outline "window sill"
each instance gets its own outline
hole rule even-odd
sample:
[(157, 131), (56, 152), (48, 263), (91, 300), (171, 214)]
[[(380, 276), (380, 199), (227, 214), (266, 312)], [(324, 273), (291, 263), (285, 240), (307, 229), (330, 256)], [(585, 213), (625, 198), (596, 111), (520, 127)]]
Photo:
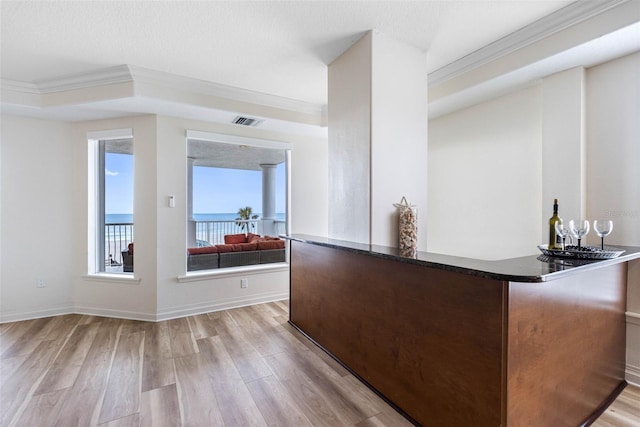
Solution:
[(136, 278), (133, 274), (125, 273), (119, 273), (115, 274), (111, 273), (97, 273), (93, 274), (89, 274), (82, 276), (84, 279), (92, 281), (105, 282), (135, 285), (139, 284), (142, 280), (140, 278)]
[(231, 277), (245, 276), (249, 274), (256, 274), (277, 272), (284, 271), (289, 271), (289, 263), (273, 263), (275, 264), (235, 267), (231, 267), (219, 269), (205, 270), (194, 272), (189, 272), (185, 275), (179, 276), (177, 278), (178, 282), (182, 283), (187, 282), (191, 282)]

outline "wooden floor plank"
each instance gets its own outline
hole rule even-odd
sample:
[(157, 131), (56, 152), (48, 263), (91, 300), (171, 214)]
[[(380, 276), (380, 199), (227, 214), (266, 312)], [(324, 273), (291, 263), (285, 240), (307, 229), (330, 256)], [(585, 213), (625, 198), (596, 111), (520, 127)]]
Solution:
[(140, 426), (147, 427), (173, 427), (183, 425), (185, 426), (198, 424), (181, 424), (180, 409), (177, 394), (176, 385), (172, 384), (167, 386), (142, 393), (141, 399)]
[[(0, 326), (0, 425), (33, 426), (100, 426), (104, 427), (161, 426), (243, 426), (248, 425), (394, 427), (411, 425), (402, 416), (323, 351), (288, 323), (288, 302), (279, 301), (251, 307), (221, 311), (156, 323), (116, 319), (96, 316), (72, 315), (4, 324)], [(640, 427), (640, 388), (629, 385), (593, 426), (600, 427)]]
[(51, 318), (53, 320), (47, 324), (38, 335), (44, 340), (52, 340), (59, 339), (71, 334), (75, 328), (79, 323), (82, 316), (75, 314), (69, 314), (67, 315), (58, 316)]
[(286, 300), (282, 300), (274, 302), (274, 304), (278, 306), (284, 311), (286, 316), (290, 315), (289, 314), (289, 301), (288, 299)]
[(198, 315), (187, 317), (193, 335), (196, 340), (213, 336), (217, 335), (216, 327), (217, 321), (216, 319), (212, 319), (205, 314)]
[[(33, 321), (29, 321), (16, 330), (2, 336), (3, 340), (7, 340), (6, 344), (4, 342), (2, 348), (3, 352), (0, 358), (8, 358), (31, 353), (43, 340), (41, 334), (43, 330), (52, 319), (53, 318), (45, 318), (41, 319), (37, 319)], [(11, 345), (7, 345), (11, 341)], [(7, 335), (14, 335), (12, 336), (5, 336)]]
[(283, 328), (303, 345), (319, 357), (339, 375), (342, 376), (346, 376), (350, 374), (350, 372), (318, 346), (316, 345), (295, 328), (288, 323), (283, 325)]
[(36, 426), (41, 427), (54, 425), (66, 397), (69, 389), (63, 389), (33, 396), (16, 424), (18, 426)]
[(283, 352), (290, 350), (289, 344), (279, 334), (280, 323), (277, 327), (274, 325), (270, 325), (262, 319), (253, 315), (251, 311), (244, 307), (229, 311), (230, 315), (240, 327), (239, 329), (248, 341), (249, 339), (255, 348), (263, 357)]
[(217, 328), (219, 337), (233, 361), (236, 367), (244, 381), (248, 382), (271, 375), (271, 371), (255, 348), (245, 337), (242, 332), (240, 326), (229, 320), (225, 322), (220, 322)]
[(29, 357), (29, 353), (24, 355), (16, 356), (0, 360), (0, 384), (4, 384), (16, 371), (20, 369), (25, 360)]
[(20, 369), (15, 371), (0, 387), (0, 401), (2, 406), (2, 410), (0, 414), (0, 426), (8, 426), (13, 419), (20, 417), (31, 396), (33, 390), (37, 387), (39, 382), (59, 351), (61, 343), (59, 339), (54, 341), (40, 341), (37, 347), (33, 349), (25, 361), (21, 364)]
[(288, 308), (288, 304), (284, 307), (279, 304), (283, 302), (281, 301), (273, 301), (275, 302), (266, 303), (265, 305), (271, 310), (274, 312), (274, 317), (282, 316), (286, 316), (288, 317), (289, 312)]
[(414, 425), (398, 414), (394, 415), (395, 414), (391, 414), (384, 412), (386, 413), (381, 413), (355, 424), (355, 427), (385, 427), (389, 426), (406, 427), (410, 427)]
[(373, 416), (381, 411), (374, 400), (367, 396), (363, 388), (355, 392), (353, 383), (350, 383), (336, 373), (325, 364), (313, 352), (307, 352), (303, 354), (297, 353), (278, 355), (282, 358), (287, 358), (287, 363), (294, 366), (316, 385), (333, 411), (339, 416), (342, 421), (351, 424), (355, 424)]
[(198, 346), (203, 358), (206, 358), (208, 379), (212, 385), (224, 422), (226, 426), (267, 426), (249, 391), (236, 368), (219, 336), (198, 340)]
[(143, 346), (144, 332), (135, 332), (120, 337), (111, 369), (98, 423), (103, 423), (131, 415), (139, 412), (143, 354)]
[(37, 395), (63, 389), (70, 388), (73, 384), (84, 361), (91, 345), (98, 331), (99, 324), (90, 324), (77, 326), (45, 376), (34, 394)]
[(223, 316), (228, 316), (227, 311), (228, 310), (219, 310), (221, 311), (217, 311), (206, 313), (207, 317), (208, 317), (212, 320), (216, 320)]
[(349, 392), (354, 394), (355, 400), (362, 404), (362, 400), (368, 401), (363, 405), (371, 405), (374, 411), (378, 410), (380, 413), (366, 419), (368, 420), (374, 420), (382, 425), (396, 426), (401, 427), (405, 426), (409, 427), (413, 425), (392, 407), (388, 405), (385, 401), (371, 390), (367, 388), (364, 384), (352, 375), (350, 374), (340, 380), (347, 388), (351, 388)]
[(182, 417), (182, 425), (187, 426), (201, 426), (224, 427), (224, 423), (212, 383), (208, 380), (207, 371), (209, 368), (203, 355), (199, 353), (178, 358), (175, 359), (176, 382)]
[(256, 319), (256, 318), (260, 319), (265, 323), (273, 326), (277, 328), (281, 327), (281, 322), (277, 321), (275, 318), (282, 315), (282, 310), (277, 310), (273, 307), (267, 304), (260, 304), (243, 308), (251, 318)]
[[(23, 321), (2, 324), (3, 328), (3, 332), (0, 336), (0, 357), (4, 355), (5, 351), (10, 348), (13, 344), (29, 330), (36, 320), (27, 320)], [(8, 355), (7, 357), (13, 357)]]
[[(140, 413), (136, 413), (129, 416), (121, 418), (99, 425), (101, 427), (139, 427), (141, 423), (140, 417)], [(178, 424), (173, 424), (176, 425)]]
[(271, 328), (279, 332), (283, 325), (274, 318), (277, 317), (271, 309), (262, 305), (250, 306), (241, 308), (239, 312), (243, 313), (248, 318), (262, 326), (264, 328)]
[[(13, 322), (9, 323), (0, 323), (0, 337), (7, 332), (12, 328), (15, 328), (16, 326), (19, 322)], [(1, 342), (0, 340), (0, 345), (2, 342), (2, 340)]]
[(283, 353), (266, 357), (265, 359), (276, 377), (296, 404), (310, 421), (315, 426), (328, 426), (347, 425), (348, 421), (335, 412), (329, 403), (329, 397), (323, 392), (322, 387), (316, 384), (300, 369), (295, 364), (289, 354)]
[(144, 323), (144, 353), (142, 377), (142, 392), (176, 383), (175, 376), (173, 358), (170, 339), (168, 322), (159, 322), (157, 323)]
[(173, 357), (179, 357), (191, 354), (197, 353), (198, 349), (187, 319), (185, 318), (180, 318), (178, 319), (172, 319), (167, 321), (169, 326), (170, 338), (170, 343)]
[(128, 319), (121, 319), (120, 321), (122, 325), (120, 331), (120, 335), (126, 335), (137, 332), (141, 332), (145, 331), (148, 324), (148, 322), (144, 322)]
[(119, 332), (122, 325), (120, 321), (116, 319), (101, 318), (98, 330), (91, 346), (74, 384), (67, 396), (59, 415), (56, 425), (61, 427), (72, 426), (88, 426), (97, 424), (106, 388), (115, 350), (119, 336)]
[(83, 325), (86, 324), (100, 322), (105, 319), (105, 318), (101, 316), (89, 315), (82, 315), (79, 324)]
[(252, 396), (263, 416), (266, 422), (270, 426), (296, 426), (301, 427), (313, 425), (295, 403), (292, 397), (273, 375), (249, 382), (247, 385)]
[(632, 385), (628, 385), (622, 393), (592, 425), (596, 427), (636, 427), (640, 426), (640, 387)]

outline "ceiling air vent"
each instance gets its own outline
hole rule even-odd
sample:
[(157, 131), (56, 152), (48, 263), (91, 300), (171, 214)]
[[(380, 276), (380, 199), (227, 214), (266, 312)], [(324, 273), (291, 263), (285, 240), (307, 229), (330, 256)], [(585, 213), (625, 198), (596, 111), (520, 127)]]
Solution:
[(237, 116), (233, 121), (232, 123), (235, 124), (245, 126), (255, 127), (261, 124), (264, 120), (242, 116)]

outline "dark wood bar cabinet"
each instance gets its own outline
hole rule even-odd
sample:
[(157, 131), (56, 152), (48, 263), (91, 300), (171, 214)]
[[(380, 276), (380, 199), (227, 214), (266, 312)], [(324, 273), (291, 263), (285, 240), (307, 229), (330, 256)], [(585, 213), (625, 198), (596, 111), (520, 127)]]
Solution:
[(333, 240), (314, 236), (289, 235), (291, 262), (290, 297), (290, 322), (414, 422), (424, 426), (523, 426), (550, 427), (587, 425), (597, 417), (624, 387), (627, 261), (640, 257), (640, 248), (628, 248), (620, 258), (600, 261), (559, 260), (533, 256), (500, 261), (487, 261), (425, 253), (413, 258), (399, 257), (396, 249)]

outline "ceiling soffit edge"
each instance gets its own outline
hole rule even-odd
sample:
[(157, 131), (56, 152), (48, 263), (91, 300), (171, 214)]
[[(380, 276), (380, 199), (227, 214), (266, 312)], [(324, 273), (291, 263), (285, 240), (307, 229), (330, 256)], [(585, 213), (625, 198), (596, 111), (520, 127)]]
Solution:
[(563, 8), (532, 23), (486, 46), (471, 53), (460, 59), (428, 74), (428, 86), (432, 87), (464, 74), (534, 43), (622, 4), (636, 0), (604, 0), (602, 1), (576, 1)]
[(2, 79), (1, 82), (2, 90), (5, 91), (21, 92), (23, 93), (39, 95), (42, 93), (39, 89), (34, 83), (24, 82), (14, 80), (6, 79)]
[[(315, 122), (319, 125), (326, 121), (326, 106), (277, 96), (219, 84), (130, 65), (121, 65), (64, 76), (57, 78), (38, 81), (32, 83), (3, 79), (1, 81), (3, 91), (41, 95), (57, 94), (85, 89), (97, 88), (120, 83), (131, 83), (135, 86), (147, 85), (164, 89), (171, 89), (179, 92), (196, 94), (293, 112), (313, 117), (310, 121)], [(143, 96), (153, 97), (153, 93), (148, 93)], [(136, 89), (135, 95), (140, 95), (140, 91)]]
[(311, 115), (321, 115), (325, 109), (323, 105), (278, 96), (225, 85), (217, 83), (172, 74), (129, 65), (134, 81), (144, 83), (152, 84), (168, 88), (183, 90), (195, 93), (243, 102), (261, 105), (269, 107), (299, 112)]
[(45, 94), (75, 90), (121, 83), (132, 82), (133, 78), (128, 65), (120, 65), (118, 66), (110, 67), (94, 70), (88, 72), (76, 73), (52, 79), (41, 80), (34, 82), (40, 93)]

